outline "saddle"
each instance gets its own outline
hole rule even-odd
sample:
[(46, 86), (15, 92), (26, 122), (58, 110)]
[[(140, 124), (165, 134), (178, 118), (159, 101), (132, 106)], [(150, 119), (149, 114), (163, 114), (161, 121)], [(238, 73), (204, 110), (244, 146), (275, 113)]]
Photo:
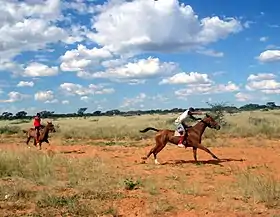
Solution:
[(174, 136), (180, 136), (180, 133), (176, 130), (175, 129)]
[[(44, 124), (43, 126), (42, 124), (39, 128), (39, 131), (45, 128)], [(35, 130), (35, 128), (33, 127), (29, 128), (32, 130)]]

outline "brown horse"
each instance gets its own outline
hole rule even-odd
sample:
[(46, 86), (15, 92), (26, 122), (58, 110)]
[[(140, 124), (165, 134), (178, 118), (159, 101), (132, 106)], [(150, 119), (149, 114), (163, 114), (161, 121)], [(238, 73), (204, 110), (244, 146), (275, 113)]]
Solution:
[[(197, 163), (197, 149), (200, 149), (208, 153), (214, 158), (218, 160), (220, 159), (208, 149), (201, 144), (201, 139), (206, 127), (212, 128), (218, 130), (220, 130), (220, 126), (212, 117), (207, 114), (205, 118), (200, 120), (197, 124), (189, 128), (188, 129), (187, 143), (186, 147), (192, 147), (193, 149), (193, 153), (194, 159)], [(173, 144), (178, 144), (179, 140), (179, 136), (174, 136), (174, 130), (164, 129), (160, 130), (155, 128), (149, 127), (139, 132), (144, 133), (150, 130), (152, 130), (158, 132), (155, 137), (156, 144), (145, 157), (142, 157), (143, 160), (147, 160), (152, 153), (154, 157), (155, 164), (160, 164), (157, 160), (157, 155), (166, 145), (169, 142)]]
[[(49, 144), (50, 147), (50, 144), (48, 140), (49, 132), (56, 132), (56, 131), (52, 122), (47, 122), (47, 124), (45, 127), (43, 124), (41, 130), (40, 128), (39, 143), (39, 150), (41, 150), (41, 146), (42, 142), (45, 142)], [(28, 145), (29, 142), (32, 137), (33, 137), (34, 141), (34, 145), (35, 147), (37, 146), (36, 141), (36, 130), (34, 128), (30, 128), (27, 130), (23, 130), (23, 132), (27, 134), (27, 139), (26, 144)]]

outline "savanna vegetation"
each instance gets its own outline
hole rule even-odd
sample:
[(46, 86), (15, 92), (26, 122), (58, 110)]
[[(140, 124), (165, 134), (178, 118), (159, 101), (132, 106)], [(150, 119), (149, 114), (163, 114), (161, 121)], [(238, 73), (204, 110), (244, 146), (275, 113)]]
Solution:
[(13, 115), (2, 119), (0, 123), (0, 198), (1, 216), (258, 216), (265, 216), (274, 217), (279, 216), (280, 202), (280, 145), (278, 141), (280, 136), (280, 110), (271, 104), (251, 109), (241, 109), (227, 110), (231, 108), (220, 104), (208, 104), (211, 106), (204, 110), (213, 115), (221, 123), (222, 127), (220, 131), (207, 129), (203, 137), (202, 143), (216, 153), (222, 159), (221, 163), (214, 161), (205, 153), (198, 151), (199, 164), (193, 161), (191, 150), (179, 148), (173, 145), (169, 145), (158, 155), (163, 165), (154, 165), (152, 160), (142, 163), (141, 158), (154, 144), (153, 138), (154, 132), (142, 134), (138, 131), (149, 126), (159, 128), (174, 128), (173, 122), (181, 110), (176, 110), (161, 112), (138, 112), (122, 114), (107, 115), (100, 113), (94, 115), (78, 114), (66, 117), (45, 114), (43, 121), (52, 120), (56, 128), (56, 132), (50, 134), (50, 146), (43, 142), (43, 150), (39, 151), (30, 144), (30, 149), (25, 144), (25, 136), (21, 129), (27, 129), (32, 126), (32, 122), (28, 116), (19, 118)]

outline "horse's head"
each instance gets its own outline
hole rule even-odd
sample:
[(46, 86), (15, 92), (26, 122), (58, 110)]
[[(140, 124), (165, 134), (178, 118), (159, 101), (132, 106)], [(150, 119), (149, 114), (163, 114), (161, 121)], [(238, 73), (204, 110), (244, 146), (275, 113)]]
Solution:
[(48, 120), (46, 127), (50, 132), (56, 132), (55, 128), (51, 121), (49, 122)]
[(215, 121), (214, 118), (213, 118), (208, 114), (206, 114), (206, 116), (203, 120), (204, 124), (205, 122), (209, 128), (214, 128), (212, 129), (220, 130), (221, 127), (220, 126), (218, 123), (218, 122)]

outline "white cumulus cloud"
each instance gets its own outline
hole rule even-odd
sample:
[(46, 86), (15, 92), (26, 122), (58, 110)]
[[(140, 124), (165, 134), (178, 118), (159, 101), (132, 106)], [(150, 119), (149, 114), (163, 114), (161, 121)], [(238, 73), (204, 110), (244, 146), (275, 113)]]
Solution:
[(224, 53), (223, 52), (219, 52), (209, 49), (208, 50), (204, 49), (200, 49), (196, 51), (197, 53), (209, 56), (216, 57), (223, 57), (224, 55)]
[(86, 78), (105, 78), (116, 81), (126, 81), (134, 83), (137, 81), (146, 80), (144, 79), (152, 78), (169, 74), (173, 72), (177, 69), (177, 65), (175, 63), (171, 62), (162, 62), (158, 59), (160, 58), (154, 58), (150, 57), (146, 59), (144, 59), (136, 60), (117, 67), (110, 68), (106, 69), (108, 70), (91, 73), (89, 73), (83, 72), (78, 74), (78, 76)]
[(62, 62), (60, 66), (61, 70), (66, 71), (80, 71), (85, 69), (86, 68), (95, 64), (99, 64), (101, 60), (103, 60), (112, 57), (112, 56), (111, 52), (104, 48), (100, 48), (100, 49), (95, 47), (91, 49), (86, 48), (84, 45), (80, 44), (77, 47), (77, 49), (66, 51), (64, 55), (59, 58), (63, 61)]
[(264, 80), (268, 80), (276, 78), (276, 75), (272, 73), (260, 73), (256, 74), (250, 74), (247, 79), (247, 81), (257, 81)]
[(162, 80), (159, 84), (207, 84), (212, 83), (207, 74), (200, 73), (196, 72), (184, 73), (186, 72), (182, 72), (176, 74), (171, 77), (163, 79)]
[(69, 100), (64, 100), (60, 102), (63, 104), (69, 104), (70, 103)]
[(147, 1), (148, 0), (137, 0), (129, 2), (123, 1), (112, 2), (103, 6), (100, 13), (94, 17), (92, 26), (96, 32), (88, 33), (88, 37), (100, 45), (105, 46), (115, 53), (138, 52), (164, 52), (188, 50), (194, 48), (212, 43), (225, 38), (232, 34), (236, 33), (242, 30), (242, 25), (237, 19), (228, 17), (221, 20), (218, 16), (210, 17), (206, 17), (199, 19), (190, 5), (180, 4), (178, 0)]
[(34, 98), (36, 101), (40, 101), (49, 102), (55, 99), (55, 97), (53, 91), (49, 90), (45, 91), (40, 91), (36, 93), (35, 92)]
[(65, 94), (69, 95), (73, 95), (84, 96), (98, 94), (110, 94), (115, 92), (116, 91), (112, 88), (105, 88), (104, 85), (97, 85), (91, 84), (86, 87), (83, 86), (79, 84), (69, 83), (63, 83), (60, 86), (60, 88)]
[(245, 88), (250, 91), (261, 91), (262, 93), (269, 94), (279, 94), (280, 92), (280, 81), (279, 83), (276, 79), (277, 77), (275, 74), (271, 73), (260, 73), (255, 75), (253, 74), (249, 75), (249, 76), (247, 79), (248, 83), (246, 84)]
[(33, 87), (34, 86), (34, 82), (32, 81), (21, 81), (16, 85), (19, 87)]
[(280, 61), (280, 50), (267, 50), (263, 52), (256, 58), (260, 61), (265, 63), (274, 62)]
[(272, 89), (270, 90), (280, 89), (280, 83), (273, 79), (270, 79), (268, 80), (254, 81), (250, 82), (246, 85), (246, 89), (253, 91), (256, 90), (267, 90)]
[(239, 90), (240, 89), (239, 86), (230, 81), (226, 84), (203, 84), (191, 85), (187, 86), (187, 88), (177, 90), (176, 92), (175, 90), (175, 95), (177, 95), (179, 97), (191, 95), (211, 94), (215, 93), (219, 93), (234, 92)]
[(249, 94), (240, 92), (239, 92), (235, 94), (235, 97), (237, 101), (244, 102), (249, 101), (254, 98)]
[(85, 102), (89, 102), (89, 97), (87, 96), (83, 96), (79, 99)]
[(268, 37), (261, 37), (260, 40), (262, 42), (266, 42), (268, 39)]
[(14, 91), (12, 91), (8, 93), (8, 99), (2, 100), (0, 100), (0, 102), (5, 103), (12, 103), (21, 101), (26, 98), (30, 96)]
[(26, 2), (15, 0), (11, 1), (1, 0), (0, 5), (0, 59), (5, 58), (13, 58), (21, 52), (24, 51), (34, 51), (45, 47), (49, 43), (54, 43), (60, 40), (66, 40), (68, 36), (67, 32), (63, 29), (55, 25), (54, 22), (60, 19), (61, 12), (60, 7), (60, 0), (34, 1), (26, 1)]
[(43, 64), (34, 62), (34, 63), (29, 64), (25, 69), (22, 75), (22, 76), (29, 77), (38, 77), (49, 76), (53, 76), (58, 74), (58, 67), (55, 66), (51, 67), (48, 66)]
[(147, 99), (147, 95), (144, 93), (140, 93), (140, 94), (136, 96), (133, 98), (124, 98), (124, 100), (120, 107), (121, 108), (128, 108), (130, 109), (134, 107), (132, 106), (138, 105), (136, 104), (142, 103), (146, 100), (144, 99)]

